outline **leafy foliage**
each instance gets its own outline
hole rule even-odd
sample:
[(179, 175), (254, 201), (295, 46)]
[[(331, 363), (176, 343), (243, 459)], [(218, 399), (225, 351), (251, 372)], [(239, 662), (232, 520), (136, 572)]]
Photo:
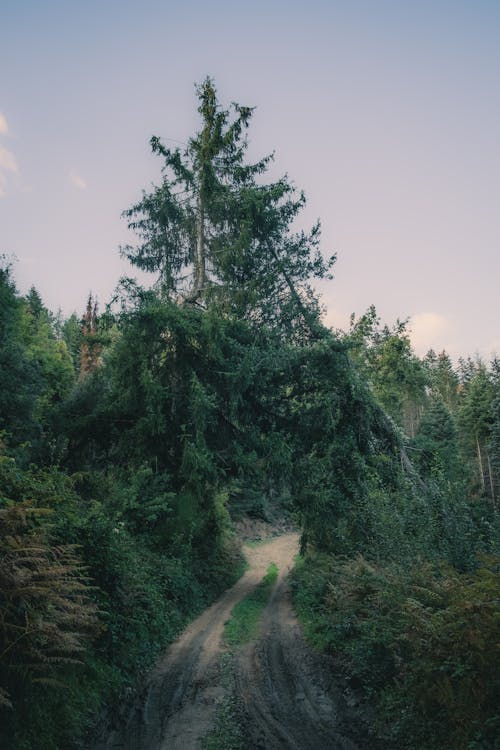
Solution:
[[(334, 654), (337, 667), (377, 713), (375, 744), (412, 750), (494, 749), (500, 720), (494, 696), (498, 690), (498, 574), (498, 519), (495, 513), (495, 463), (490, 460), (495, 450), (495, 363), (490, 371), (480, 360), (463, 363), (460, 375), (453, 370), (448, 355), (430, 352), (421, 363), (412, 352), (404, 323), (380, 331), (374, 307), (351, 327), (347, 339), (352, 346), (351, 357), (370, 384), (372, 396), (395, 420), (393, 439), (380, 440), (381, 432), (373, 427), (381, 417), (376, 405), (371, 405), (372, 422), (367, 421), (371, 451), (361, 453), (365, 484), (354, 506), (354, 522), (339, 501), (342, 535), (333, 535), (328, 525), (333, 513), (326, 507), (309, 519), (314, 531), (305, 537), (304, 558), (295, 574), (295, 600), (311, 643)], [(326, 478), (323, 496), (333, 491), (335, 477)], [(318, 497), (313, 491), (308, 508)], [(357, 424), (351, 413), (348, 425)]]
[(354, 688), (361, 688), (366, 700), (377, 707), (378, 729), (389, 746), (414, 750), (463, 750), (474, 747), (493, 748), (500, 721), (496, 697), (498, 693), (498, 664), (494, 657), (498, 645), (500, 613), (497, 595), (499, 580), (498, 558), (484, 557), (475, 572), (461, 574), (449, 566), (422, 564), (409, 568), (375, 566), (360, 556), (344, 562), (312, 555), (296, 572), (296, 600), (312, 640), (333, 654), (348, 675)]
[(422, 364), (412, 351), (408, 328), (408, 321), (398, 321), (391, 329), (387, 325), (382, 328), (375, 309), (373, 305), (357, 320), (352, 316), (348, 340), (353, 348), (353, 358), (371, 385), (374, 394), (382, 407), (405, 431), (410, 437), (414, 436), (425, 398), (426, 373)]

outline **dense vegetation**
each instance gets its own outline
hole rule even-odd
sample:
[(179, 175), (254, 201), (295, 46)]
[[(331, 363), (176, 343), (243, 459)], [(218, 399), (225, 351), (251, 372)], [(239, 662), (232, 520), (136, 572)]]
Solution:
[(495, 729), (495, 644), (498, 639), (498, 565), (495, 524), (500, 481), (500, 365), (466, 360), (456, 372), (445, 352), (418, 359), (412, 351), (404, 322), (382, 329), (372, 308), (345, 334), (324, 329), (311, 281), (329, 276), (335, 257), (325, 260), (319, 250), (320, 227), (294, 234), (291, 225), (305, 202), (285, 177), (267, 185), (264, 179), (271, 157), (247, 164), (245, 135), (253, 110), (235, 105), (228, 111), (219, 106), (212, 82), (207, 79), (197, 90), (202, 127), (184, 150), (169, 150), (155, 137), (150, 144), (163, 163), (161, 183), (125, 213), (139, 243), (121, 250), (133, 264), (156, 275), (150, 290), (124, 278), (112, 303), (100, 317), (92, 298), (83, 317), (63, 320), (48, 311), (35, 288), (24, 297), (17, 292), (8, 263), (0, 269), (0, 743), (21, 750), (78, 747), (100, 708), (124, 692), (187, 621), (238, 575), (243, 566), (230, 519), (240, 512), (264, 517), (272, 508), (292, 513), (302, 528), (303, 559), (296, 575), (296, 600), (311, 638), (330, 651), (376, 714), (376, 730), (387, 746), (419, 749), (492, 748)]
[(456, 370), (445, 351), (418, 359), (412, 351), (405, 322), (381, 329), (374, 308), (353, 322), (346, 337), (352, 344), (351, 359), (368, 383), (370, 390), (393, 423), (398, 442), (398, 451), (376, 455), (365, 472), (366, 492), (357, 509), (364, 534), (353, 534), (353, 524), (342, 527), (342, 544), (321, 528), (295, 572), (295, 600), (310, 641), (333, 655), (337, 669), (344, 674), (361, 703), (371, 707), (373, 746), (429, 750), (496, 749), (500, 729), (498, 651), (500, 630), (498, 532), (497, 502), (499, 489), (498, 406), (500, 395), (498, 361), (489, 367), (479, 360), (461, 360)]

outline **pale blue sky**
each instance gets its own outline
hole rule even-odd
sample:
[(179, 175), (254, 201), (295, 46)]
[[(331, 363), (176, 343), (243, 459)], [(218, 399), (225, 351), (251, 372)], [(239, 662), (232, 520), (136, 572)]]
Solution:
[(118, 257), (118, 245), (128, 238), (121, 214), (159, 175), (160, 162), (148, 153), (151, 134), (185, 141), (197, 125), (193, 84), (209, 74), (215, 78), (221, 99), (257, 106), (250, 136), (253, 156), (276, 150), (276, 173), (286, 172), (309, 197), (303, 225), (322, 218), (324, 250), (339, 252), (335, 281), (322, 290), (331, 323), (343, 327), (350, 312), (361, 313), (373, 302), (386, 322), (412, 315), (417, 349), (446, 347), (453, 355), (500, 350), (500, 143), (500, 2), (355, 2), (193, 2), (167, 2), (21, 1), (0, 6), (0, 251), (18, 256), (15, 275), (22, 292), (35, 283), (49, 307), (82, 311), (90, 289), (106, 303), (121, 273), (131, 271)]

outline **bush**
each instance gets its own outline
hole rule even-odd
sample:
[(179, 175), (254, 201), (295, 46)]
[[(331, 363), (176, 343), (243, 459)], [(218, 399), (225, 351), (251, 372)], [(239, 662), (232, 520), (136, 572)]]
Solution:
[(412, 750), (465, 750), (494, 748), (500, 724), (497, 700), (500, 687), (498, 649), (500, 637), (500, 609), (498, 594), (500, 582), (499, 559), (492, 556), (482, 558), (474, 572), (461, 573), (448, 565), (415, 563), (411, 568), (383, 567), (371, 564), (361, 557), (347, 561), (312, 556), (300, 564), (295, 573), (295, 597), (299, 613), (310, 638), (333, 655), (354, 686), (362, 689), (365, 700), (376, 706), (378, 731), (390, 747)]
[[(132, 519), (121, 501), (129, 496), (114, 476), (115, 485), (96, 472), (76, 482), (54, 469), (22, 471), (13, 459), (0, 457), (0, 596), (0, 745), (7, 750), (47, 750), (76, 748), (102, 706), (117, 699), (126, 686), (131, 686), (186, 624), (242, 572), (240, 547), (230, 533), (224, 492), (214, 502), (213, 534), (203, 547), (158, 545), (158, 537), (138, 533), (140, 505)], [(74, 489), (75, 484), (86, 490), (84, 499)]]

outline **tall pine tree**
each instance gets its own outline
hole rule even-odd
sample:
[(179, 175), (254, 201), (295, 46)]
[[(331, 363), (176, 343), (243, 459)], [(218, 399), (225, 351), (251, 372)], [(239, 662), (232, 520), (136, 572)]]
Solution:
[(310, 232), (292, 232), (291, 225), (306, 202), (303, 193), (298, 193), (286, 177), (265, 185), (262, 179), (273, 157), (269, 155), (254, 163), (246, 163), (247, 140), (246, 134), (253, 112), (253, 108), (233, 104), (230, 110), (223, 109), (218, 101), (214, 82), (208, 78), (196, 88), (202, 129), (191, 138), (183, 151), (166, 147), (157, 136), (151, 139), (152, 151), (164, 159), (162, 183), (150, 193), (144, 193), (141, 201), (125, 212), (129, 225), (139, 236), (139, 245), (122, 247), (122, 252), (136, 267), (159, 274), (157, 284), (163, 296), (203, 306), (215, 304), (223, 311), (236, 314), (256, 323), (293, 331), (314, 329), (318, 308), (309, 281), (329, 276), (335, 257), (325, 260), (319, 249), (320, 226), (318, 221)]

